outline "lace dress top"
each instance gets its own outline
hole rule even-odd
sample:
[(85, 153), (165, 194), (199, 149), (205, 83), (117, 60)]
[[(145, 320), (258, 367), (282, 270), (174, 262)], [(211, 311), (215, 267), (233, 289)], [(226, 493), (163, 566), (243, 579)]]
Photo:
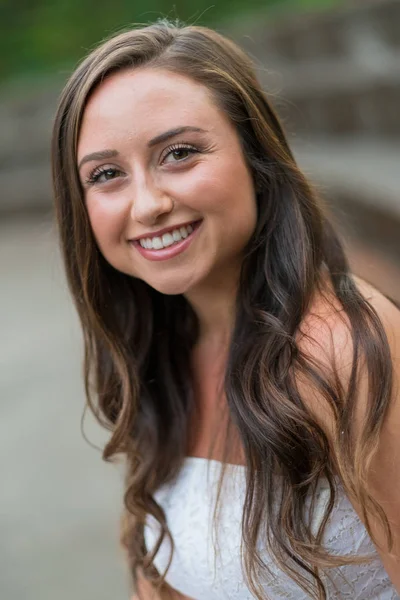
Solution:
[[(242, 570), (240, 554), (241, 538), (241, 523), (245, 492), (245, 466), (227, 465), (222, 491), (216, 536), (213, 524), (213, 516), (222, 464), (217, 461), (198, 458), (187, 458), (176, 480), (171, 484), (165, 485), (156, 492), (155, 499), (164, 509), (175, 546), (172, 561), (165, 580), (175, 589), (195, 600), (250, 600), (254, 598), (246, 583)], [(341, 555), (374, 555), (370, 563), (358, 565), (348, 565), (330, 569), (323, 575), (328, 599), (363, 600), (394, 600), (399, 598), (363, 525), (343, 491), (338, 487), (336, 503), (326, 528), (323, 543), (330, 553)], [(266, 552), (264, 559), (270, 570), (267, 579), (262, 581), (265, 597), (271, 600), (285, 599), (294, 600), (306, 600), (310, 597), (272, 561)], [(319, 526), (329, 495), (327, 485), (321, 482), (318, 493), (317, 508), (314, 514), (313, 528)], [(159, 528), (158, 523), (149, 516), (145, 528), (145, 540), (147, 549), (152, 550), (156, 544)], [(160, 573), (164, 572), (170, 557), (170, 543), (165, 538), (155, 558), (155, 565)]]

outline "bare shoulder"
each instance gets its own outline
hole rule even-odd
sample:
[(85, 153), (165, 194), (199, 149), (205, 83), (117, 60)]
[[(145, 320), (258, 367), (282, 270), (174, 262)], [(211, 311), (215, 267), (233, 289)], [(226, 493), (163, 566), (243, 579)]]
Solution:
[[(313, 364), (317, 364), (325, 376), (330, 377), (334, 368), (345, 388), (349, 379), (353, 362), (353, 333), (349, 317), (331, 289), (327, 286), (326, 291), (316, 293), (313, 301), (301, 324), (297, 336), (298, 347)], [(379, 319), (387, 338), (393, 363), (395, 378), (395, 384), (400, 378), (399, 358), (400, 354), (400, 310), (383, 294), (373, 286), (360, 278), (353, 276), (357, 289), (375, 312)], [(327, 407), (316, 390), (303, 378), (299, 383), (303, 395), (307, 400), (308, 406), (321, 423), (330, 428), (331, 415), (327, 411)], [(360, 399), (360, 410), (367, 391), (361, 380)]]
[(370, 284), (355, 276), (354, 279), (360, 292), (369, 302), (375, 310), (382, 323), (393, 351), (397, 345), (398, 350), (400, 331), (400, 309), (389, 299)]
[[(380, 381), (376, 372), (371, 386), (369, 369), (362, 357), (358, 357), (359, 369), (356, 392), (353, 396), (355, 416), (351, 423), (355, 441), (358, 446), (358, 461), (364, 448), (369, 449), (366, 485), (369, 492), (384, 510), (390, 526), (393, 540), (392, 551), (388, 551), (387, 538), (374, 512), (358, 498), (350, 498), (362, 521), (367, 516), (373, 536), (384, 565), (396, 588), (400, 593), (400, 437), (398, 433), (400, 429), (400, 310), (387, 298), (370, 284), (358, 278), (354, 278), (357, 288), (379, 319), (388, 342), (385, 346), (391, 354), (384, 352), (381, 356), (388, 366), (391, 361), (393, 386), (388, 386), (389, 379)], [(320, 364), (327, 379), (331, 375), (332, 363), (336, 368), (338, 377), (345, 390), (353, 363), (354, 339), (349, 317), (333, 293), (317, 294), (298, 331), (298, 346), (311, 360)], [(340, 447), (337, 417), (317, 387), (312, 385), (309, 379), (300, 377), (298, 384), (305, 405), (324, 429), (332, 443), (333, 457)], [(379, 351), (379, 347), (368, 342), (370, 356)], [(391, 377), (390, 368), (381, 370), (387, 378)], [(375, 424), (379, 425), (372, 436), (372, 428)], [(386, 387), (388, 394), (379, 394)], [(384, 395), (383, 405), (379, 405)], [(366, 432), (370, 437), (366, 440)]]
[[(346, 369), (352, 361), (353, 347), (350, 319), (331, 289), (327, 288), (324, 293), (317, 293), (300, 327), (298, 334), (298, 342), (300, 349), (313, 358), (317, 358), (328, 367), (333, 358), (339, 368)], [(357, 289), (374, 310), (382, 324), (392, 350), (397, 355), (399, 350), (400, 324), (400, 310), (382, 293), (373, 286), (360, 278), (353, 276)]]

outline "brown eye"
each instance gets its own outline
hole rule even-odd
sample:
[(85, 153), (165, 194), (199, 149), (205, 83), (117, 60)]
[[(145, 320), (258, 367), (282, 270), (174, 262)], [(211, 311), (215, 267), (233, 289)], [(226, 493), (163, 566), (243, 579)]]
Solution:
[(112, 168), (108, 168), (103, 170), (98, 174), (97, 181), (101, 180), (102, 176), (104, 181), (108, 181), (113, 179), (117, 177), (121, 172), (116, 169)]
[(162, 160), (163, 163), (169, 163), (176, 162), (174, 163), (183, 162), (188, 159), (190, 155), (200, 152), (196, 148), (186, 145), (176, 145), (168, 148)]
[(108, 169), (104, 171), (103, 172), (104, 178), (107, 180), (112, 179), (115, 177), (118, 172), (114, 169)]
[(173, 150), (171, 154), (176, 160), (180, 160), (184, 159), (188, 157), (190, 153), (190, 150), (187, 148), (182, 148), (174, 150)]

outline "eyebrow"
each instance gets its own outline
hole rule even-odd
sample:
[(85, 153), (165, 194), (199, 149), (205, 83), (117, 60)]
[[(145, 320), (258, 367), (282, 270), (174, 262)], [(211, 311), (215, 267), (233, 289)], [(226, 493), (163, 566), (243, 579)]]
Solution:
[[(178, 135), (187, 132), (192, 132), (205, 133), (205, 130), (194, 126), (183, 126), (169, 130), (151, 139), (148, 143), (149, 149)], [(84, 156), (79, 163), (78, 170), (80, 170), (83, 165), (88, 162), (113, 158), (119, 155), (118, 150), (109, 150), (97, 151)]]
[(118, 151), (114, 150), (102, 150), (104, 151), (99, 151), (91, 153), (83, 157), (79, 163), (78, 168), (79, 171), (83, 165), (88, 162), (99, 160), (102, 160), (115, 157), (119, 155)]
[(173, 129), (169, 130), (151, 139), (148, 143), (148, 147), (152, 147), (158, 144), (166, 141), (171, 138), (183, 133), (191, 131), (192, 132), (196, 132), (205, 133), (205, 130), (197, 127), (191, 126), (183, 126)]

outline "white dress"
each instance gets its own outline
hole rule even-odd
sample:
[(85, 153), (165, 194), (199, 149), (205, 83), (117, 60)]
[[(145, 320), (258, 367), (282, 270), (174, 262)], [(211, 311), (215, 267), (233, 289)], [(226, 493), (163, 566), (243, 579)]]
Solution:
[[(212, 524), (218, 482), (222, 464), (217, 461), (200, 458), (187, 458), (175, 482), (159, 489), (155, 495), (156, 500), (164, 509), (175, 546), (172, 562), (165, 579), (172, 587), (196, 600), (250, 600), (254, 597), (245, 583), (240, 560), (241, 523), (245, 489), (245, 466), (228, 465), (225, 476), (216, 544)], [(329, 599), (364, 600), (394, 600), (399, 598), (385, 570), (363, 525), (346, 496), (339, 487), (336, 503), (325, 531), (324, 545), (332, 553), (344, 555), (366, 555), (375, 554), (375, 558), (367, 564), (346, 566), (331, 569), (324, 579)], [(265, 559), (272, 573), (263, 584), (266, 597), (270, 600), (286, 599), (295, 600), (306, 600), (310, 597), (266, 556)], [(145, 529), (146, 547), (151, 550), (157, 539), (158, 524), (149, 516)], [(318, 526), (328, 499), (327, 485), (321, 482), (314, 526)], [(165, 539), (155, 559), (155, 565), (161, 574), (165, 569), (169, 558), (169, 542)]]

